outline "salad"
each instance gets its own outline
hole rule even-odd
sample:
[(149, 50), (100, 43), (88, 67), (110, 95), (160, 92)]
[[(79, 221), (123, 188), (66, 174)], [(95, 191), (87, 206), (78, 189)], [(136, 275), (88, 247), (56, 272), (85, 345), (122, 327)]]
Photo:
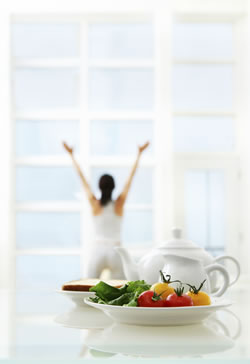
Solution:
[[(160, 270), (161, 278), (161, 282), (157, 282), (152, 285), (147, 284), (144, 280), (131, 281), (119, 288), (114, 287), (102, 281), (101, 281), (95, 286), (90, 289), (91, 292), (95, 292), (95, 296), (89, 298), (92, 302), (102, 304), (132, 307), (173, 307), (194, 306), (209, 305), (211, 304), (211, 300), (208, 294), (201, 290), (206, 280), (203, 281), (198, 288), (190, 284), (186, 283), (190, 288), (188, 292), (184, 294), (184, 288), (181, 281), (171, 281), (171, 275), (164, 275)], [(178, 282), (179, 285), (176, 289), (170, 285), (175, 282)]]
[(92, 301), (96, 303), (113, 305), (122, 306), (129, 306), (134, 307), (138, 306), (138, 299), (140, 295), (144, 292), (149, 290), (151, 286), (147, 284), (144, 280), (139, 280), (137, 281), (133, 281), (129, 282), (120, 288), (113, 287), (102, 281), (101, 281), (95, 286), (90, 288), (90, 292), (95, 292), (95, 296), (88, 298)]

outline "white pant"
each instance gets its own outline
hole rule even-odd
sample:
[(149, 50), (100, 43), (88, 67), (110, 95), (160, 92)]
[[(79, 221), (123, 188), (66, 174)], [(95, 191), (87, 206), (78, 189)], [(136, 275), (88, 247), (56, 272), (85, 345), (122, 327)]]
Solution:
[(122, 266), (122, 263), (119, 254), (115, 251), (114, 246), (120, 246), (120, 243), (111, 241), (103, 240), (93, 241), (88, 253), (86, 253), (86, 259), (84, 263), (84, 276), (87, 278), (99, 278), (101, 274), (104, 269), (109, 269), (111, 272), (111, 279), (123, 279), (125, 278)]

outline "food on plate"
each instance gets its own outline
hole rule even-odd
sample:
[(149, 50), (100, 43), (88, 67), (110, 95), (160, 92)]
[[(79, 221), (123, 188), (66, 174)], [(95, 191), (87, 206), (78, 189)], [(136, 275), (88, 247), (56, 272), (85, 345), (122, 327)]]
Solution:
[(187, 293), (188, 296), (190, 296), (193, 302), (194, 306), (209, 305), (211, 304), (211, 300), (209, 296), (206, 292), (202, 291), (201, 290), (206, 280), (205, 280), (200, 284), (199, 288), (197, 288), (187, 283), (186, 283), (190, 288), (190, 289)]
[[(190, 287), (189, 293), (184, 293), (184, 285), (179, 281), (171, 281), (171, 277), (168, 275), (166, 276), (160, 271), (163, 282), (156, 283), (151, 286), (143, 280), (124, 282), (126, 283), (118, 287), (103, 281), (99, 281), (95, 286), (90, 287), (89, 292), (95, 292), (95, 296), (89, 298), (92, 302), (102, 304), (121, 306), (136, 307), (179, 307), (190, 306), (211, 305), (211, 300), (209, 295), (201, 290), (205, 282), (205, 279), (198, 288), (187, 283), (184, 283)], [(172, 282), (179, 282), (179, 286), (175, 289), (169, 285)], [(123, 281), (111, 281), (114, 282), (118, 282), (122, 283)]]
[(143, 280), (134, 281), (128, 282), (120, 288), (114, 287), (110, 285), (105, 282), (101, 281), (96, 285), (94, 287), (90, 288), (90, 292), (95, 292), (95, 297), (89, 297), (90, 300), (96, 303), (113, 305), (124, 306), (132, 306), (136, 307), (138, 298), (141, 293), (150, 289), (150, 285), (149, 285)]
[(141, 307), (164, 307), (166, 302), (166, 300), (161, 298), (161, 296), (156, 294), (154, 291), (150, 290), (149, 290), (140, 294), (137, 300), (138, 306)]
[[(90, 290), (90, 288), (96, 286), (100, 281), (100, 279), (83, 279), (81, 280), (74, 280), (66, 283), (62, 286), (62, 290), (69, 291), (79, 291), (86, 292)], [(111, 286), (118, 288), (123, 286), (128, 282), (125, 280), (108, 280), (105, 282)]]
[(192, 298), (186, 294), (183, 293), (185, 288), (180, 285), (178, 288), (176, 288), (174, 293), (169, 295), (166, 300), (166, 306), (169, 307), (175, 307), (192, 306), (194, 305), (193, 302)]
[(170, 286), (171, 283), (176, 282), (181, 282), (177, 280), (173, 281), (171, 281), (171, 276), (169, 275), (164, 275), (162, 271), (160, 269), (160, 273), (162, 282), (158, 282), (152, 285), (150, 289), (150, 290), (154, 292), (158, 295), (163, 299), (166, 299), (170, 294), (174, 293), (174, 287)]

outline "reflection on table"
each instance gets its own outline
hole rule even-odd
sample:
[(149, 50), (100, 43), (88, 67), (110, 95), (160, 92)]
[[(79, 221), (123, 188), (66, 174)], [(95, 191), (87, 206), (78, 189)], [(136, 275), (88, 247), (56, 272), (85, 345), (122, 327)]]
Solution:
[[(135, 357), (164, 359), (169, 358), (190, 358), (199, 357), (211, 359), (216, 358), (229, 359), (246, 359), (250, 358), (249, 337), (250, 318), (248, 311), (250, 299), (247, 289), (231, 290), (227, 297), (235, 302), (229, 309), (221, 311), (211, 316), (201, 324), (175, 327), (147, 327), (127, 325), (119, 325), (115, 323), (101, 312), (89, 307), (78, 307), (71, 304), (66, 308), (62, 308), (66, 297), (61, 297), (62, 303), (57, 312), (49, 313), (16, 313), (13, 298), (16, 292), (0, 292), (0, 332), (1, 336), (0, 353), (0, 359), (68, 359), (87, 358), (91, 359), (118, 358), (135, 358)], [(27, 299), (32, 300), (33, 295), (29, 293)]]

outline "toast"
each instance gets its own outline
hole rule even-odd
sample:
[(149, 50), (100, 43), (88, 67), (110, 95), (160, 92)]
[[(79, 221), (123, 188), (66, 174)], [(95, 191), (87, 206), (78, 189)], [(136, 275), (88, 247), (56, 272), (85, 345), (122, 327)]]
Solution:
[[(67, 282), (62, 286), (62, 290), (69, 291), (80, 291), (85, 292), (89, 291), (90, 288), (94, 286), (99, 282), (102, 280), (98, 279), (93, 279), (89, 278), (91, 279), (84, 279)], [(123, 280), (105, 280), (105, 284), (106, 283), (117, 288), (119, 288), (121, 287), (129, 281)]]

